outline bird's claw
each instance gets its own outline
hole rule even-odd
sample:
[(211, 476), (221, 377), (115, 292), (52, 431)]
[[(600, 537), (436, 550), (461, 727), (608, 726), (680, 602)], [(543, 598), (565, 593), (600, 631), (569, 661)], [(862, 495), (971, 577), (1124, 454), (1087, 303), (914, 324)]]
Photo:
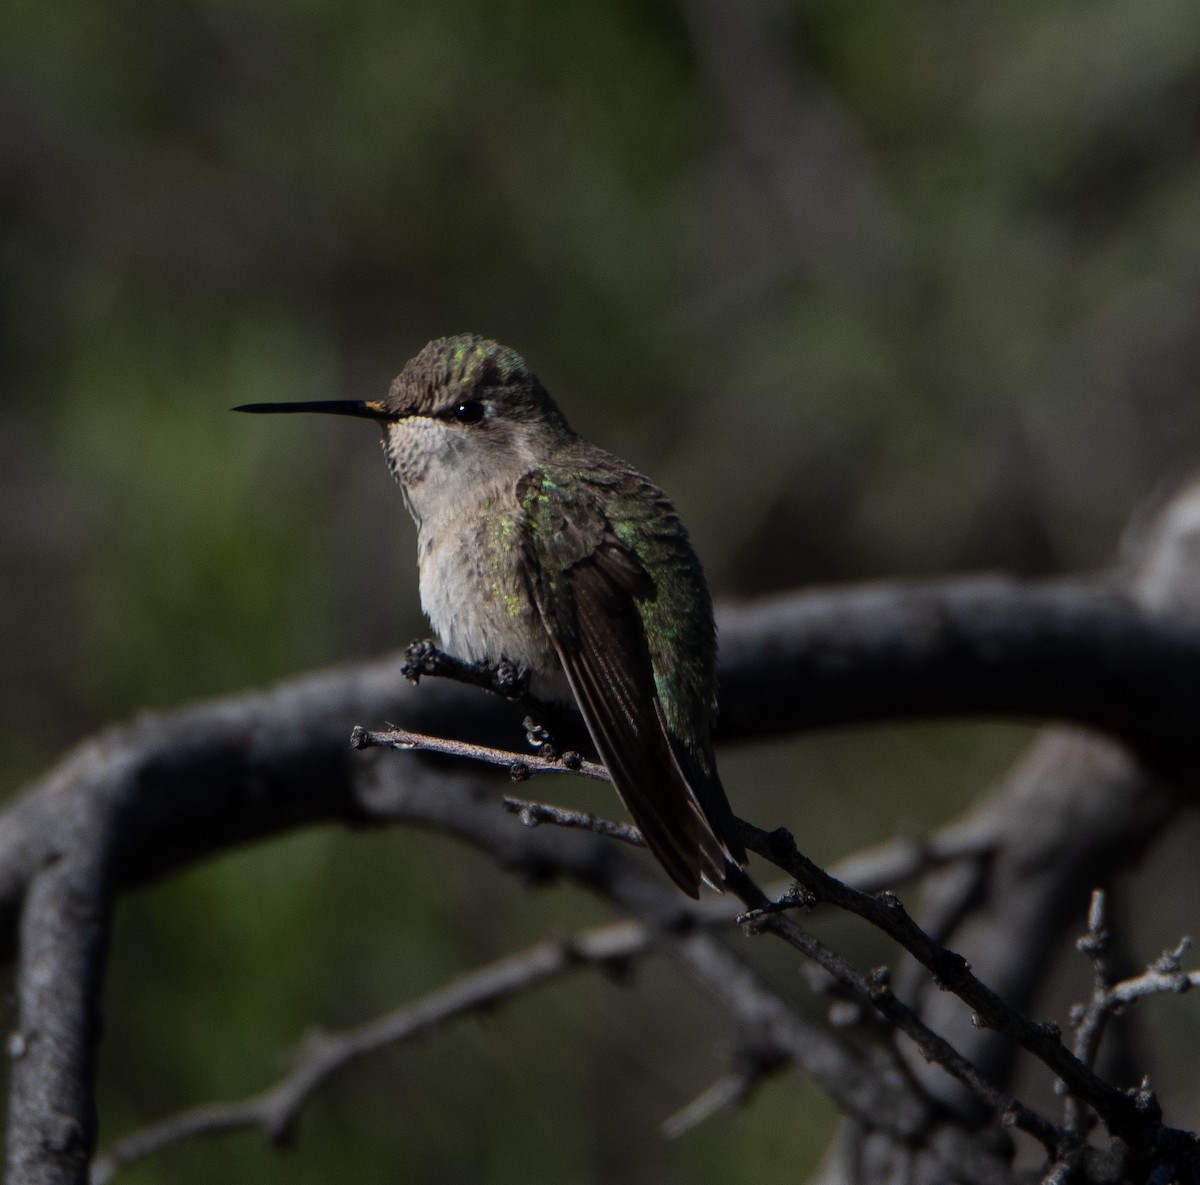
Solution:
[(527, 716), (523, 721), (528, 744), (546, 759), (553, 760), (557, 755), (550, 732), (531, 717)]
[(434, 675), (438, 673), (438, 666), (442, 653), (432, 639), (411, 642), (405, 649), (404, 654), (405, 660), (401, 668), (401, 675), (414, 685), (418, 684), (422, 675)]
[(505, 698), (514, 700), (520, 698), (526, 693), (529, 679), (528, 672), (507, 658), (502, 658), (494, 664), (483, 663), (479, 664), (490, 675), (491, 686), (495, 692)]

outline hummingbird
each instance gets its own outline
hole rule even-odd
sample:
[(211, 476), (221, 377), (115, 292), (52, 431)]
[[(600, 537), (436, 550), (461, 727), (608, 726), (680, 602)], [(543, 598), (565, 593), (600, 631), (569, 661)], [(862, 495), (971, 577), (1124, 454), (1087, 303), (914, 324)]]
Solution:
[(233, 410), (256, 413), (327, 413), (377, 421), (386, 458), (417, 528), (421, 607), (446, 650), (472, 662), (511, 662), (529, 674), (529, 693), (543, 702), (575, 704), (621, 799), (659, 862), (680, 890), (696, 898), (701, 879), (720, 891), (730, 866), (747, 861), (717, 768), (710, 738), (716, 706), (716, 633), (708, 585), (679, 515), (665, 494), (630, 465), (578, 436), (520, 353), (493, 341), (467, 334), (433, 340), (406, 364), (383, 400), (252, 403)]

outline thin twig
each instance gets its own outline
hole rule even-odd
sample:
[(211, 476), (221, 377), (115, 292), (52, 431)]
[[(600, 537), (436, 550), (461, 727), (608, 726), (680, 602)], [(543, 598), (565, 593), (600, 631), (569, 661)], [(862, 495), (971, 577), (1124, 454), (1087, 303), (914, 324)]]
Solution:
[(441, 649), (433, 639), (412, 642), (405, 650), (401, 673), (412, 685), (417, 685), (422, 677), (433, 677), (457, 684), (482, 689), (519, 706), (526, 715), (526, 726), (530, 733), (530, 743), (548, 753), (559, 746), (560, 741), (578, 743), (586, 739), (586, 733), (576, 715), (562, 704), (543, 701), (529, 692), (529, 673), (506, 658), (496, 662), (469, 662)]
[[(838, 881), (802, 855), (785, 829), (769, 833), (742, 822), (742, 837), (749, 848), (795, 877), (815, 902), (832, 904), (860, 916), (898, 942), (932, 974), (940, 987), (952, 992), (974, 1009), (980, 1024), (1003, 1032), (1054, 1070), (1073, 1094), (1094, 1106), (1112, 1132), (1130, 1139), (1144, 1135), (1154, 1104), (1136, 1100), (1106, 1083), (1062, 1044), (1057, 1025), (1036, 1023), (1013, 1009), (971, 973), (965, 958), (933, 941), (909, 916), (894, 893), (871, 896)], [(1015, 1125), (1027, 1131), (1054, 1153), (1062, 1133), (1052, 1122), (995, 1087), (945, 1041), (896, 998), (886, 983), (874, 984), (801, 927), (783, 916), (745, 874), (730, 881), (747, 906), (762, 915), (750, 924), (780, 936), (828, 970), (844, 986), (898, 1026), (932, 1059)], [(540, 808), (541, 819), (604, 833), (617, 832), (619, 824), (545, 805)], [(521, 802), (520, 810), (535, 808), (536, 804)]]
[[(981, 827), (948, 827), (926, 838), (903, 836), (848, 855), (831, 867), (830, 874), (863, 892), (877, 892), (958, 860), (985, 856), (994, 848), (995, 836)], [(547, 823), (566, 828), (582, 829), (638, 847), (646, 847), (645, 840), (637, 826), (617, 822), (589, 812), (581, 812), (552, 804), (505, 796), (501, 804), (529, 826)], [(601, 780), (610, 780), (604, 767), (589, 763), (588, 776)], [(779, 884), (777, 893), (767, 890), (768, 897), (786, 893), (787, 884)], [(561, 770), (561, 764), (548, 763), (547, 772)], [(451, 742), (456, 753), (465, 756), (472, 755)], [(505, 764), (502, 751), (496, 751), (498, 764)], [(513, 762), (524, 760), (518, 753), (510, 753)]]
[(745, 1035), (752, 1034), (761, 1047), (800, 1066), (844, 1111), (861, 1116), (872, 1128), (908, 1145), (930, 1142), (955, 1148), (945, 1154), (956, 1167), (972, 1157), (988, 1167), (962, 1175), (964, 1182), (995, 1182), (1004, 1176), (996, 1157), (973, 1138), (957, 1141), (952, 1132), (937, 1130), (930, 1102), (907, 1081), (880, 1074), (878, 1065), (847, 1041), (803, 1017), (730, 948), (695, 925), (696, 917), (728, 925), (728, 914), (715, 915), (682, 897), (653, 869), (627, 855), (619, 845), (603, 844), (581, 832), (550, 834), (548, 828), (498, 828), (491, 813), (478, 811), (475, 783), (466, 778), (458, 786), (444, 776), (422, 782), (390, 762), (374, 778), (368, 806), (375, 820), (405, 823), (447, 834), (473, 845), (506, 868), (527, 869), (540, 875), (566, 876), (596, 892), (655, 930), (664, 949)]
[[(1190, 946), (1190, 939), (1184, 937), (1175, 948), (1165, 952), (1140, 974), (1114, 983), (1112, 977), (1106, 895), (1101, 889), (1093, 891), (1089, 911), (1087, 931), (1077, 941), (1077, 948), (1093, 962), (1093, 989), (1089, 1001), (1072, 1009), (1071, 1021), (1075, 1031), (1074, 1051), (1077, 1058), (1089, 1066), (1094, 1065), (1109, 1021), (1132, 1002), (1150, 995), (1185, 992), (1200, 985), (1200, 971), (1183, 971), (1182, 959)], [(1066, 1107), (1066, 1122), (1069, 1130), (1080, 1136), (1086, 1133), (1087, 1111), (1078, 1097), (1070, 1095)]]
[[(1061, 1042), (1058, 1025), (1037, 1023), (1015, 1010), (974, 975), (964, 957), (932, 940), (910, 917), (895, 894), (866, 895), (838, 881), (801, 854), (784, 828), (770, 834), (743, 823), (742, 836), (746, 846), (796, 878), (818, 901), (829, 903), (856, 914), (898, 942), (933, 976), (939, 987), (956, 995), (973, 1009), (979, 1024), (1003, 1033), (1041, 1060), (1063, 1080), (1069, 1091), (1094, 1107), (1112, 1133), (1134, 1142), (1147, 1139), (1148, 1125), (1158, 1122), (1153, 1104), (1144, 1099), (1133, 1098), (1102, 1080)], [(1183, 1139), (1186, 1133), (1172, 1133)]]
[(546, 804), (506, 796), (502, 800), (503, 807), (511, 813), (516, 814), (526, 826), (532, 827), (544, 823), (551, 823), (560, 827), (585, 830), (638, 847), (647, 847), (641, 831), (633, 825), (621, 823), (587, 812), (581, 812)]
[[(1141, 974), (1113, 985), (1108, 993), (1107, 1001), (1112, 1007), (1119, 1008), (1141, 998), (1157, 994), (1182, 993), (1200, 986), (1200, 971), (1183, 972), (1166, 969), (1157, 964)], [(1176, 950), (1164, 953), (1163, 960), (1175, 960), (1189, 945), (1185, 939)]]
[[(1060, 1134), (1055, 1124), (989, 1083), (945, 1041), (926, 1027), (917, 1016), (893, 995), (885, 982), (873, 982), (808, 932), (780, 914), (746, 873), (732, 874), (728, 884), (757, 915), (747, 923), (751, 931), (762, 930), (776, 933), (832, 974), (839, 983), (907, 1033), (928, 1056), (969, 1087), (991, 1107), (1054, 1150)], [(623, 829), (619, 825), (593, 816), (515, 799), (509, 808), (519, 813), (534, 812), (540, 820), (608, 835)], [(754, 829), (742, 825), (747, 832)]]
[(741, 1072), (733, 1072), (719, 1078), (703, 1092), (681, 1109), (662, 1121), (659, 1129), (666, 1138), (677, 1138), (703, 1123), (718, 1111), (735, 1107), (744, 1101), (750, 1093), (753, 1084), (747, 1075)]
[(371, 731), (357, 725), (351, 732), (350, 744), (353, 748), (388, 747), (395, 749), (438, 753), (506, 767), (515, 781), (521, 781), (534, 774), (545, 773), (575, 773), (593, 780), (609, 781), (609, 774), (603, 765), (582, 759), (578, 754), (568, 753), (552, 758), (539, 755), (522, 753), (399, 729)]
[(1053, 1155), (1061, 1136), (1060, 1129), (1051, 1121), (988, 1081), (942, 1037), (929, 1029), (911, 1009), (897, 998), (891, 990), (886, 969), (880, 969), (867, 976), (789, 917), (770, 908), (770, 903), (750, 877), (742, 873), (731, 875), (727, 883), (753, 912), (746, 925), (749, 932), (768, 932), (780, 937), (825, 969), (840, 984), (858, 998), (868, 1003), (912, 1040), (925, 1055), (965, 1085), (1008, 1122), (1033, 1136)]
[[(1074, 1059), (1058, 1039), (1056, 1027), (1039, 1025), (1014, 1012), (971, 975), (964, 959), (933, 942), (908, 916), (893, 893), (872, 897), (835, 880), (801, 855), (788, 834), (781, 831), (768, 834), (743, 822), (742, 829), (746, 845), (795, 877), (815, 901), (838, 905), (877, 926), (907, 949), (946, 987), (979, 1011), (980, 1021), (1007, 1033), (1056, 1070), (1066, 1064), (1068, 1073), (1118, 1113), (1133, 1109), (1127, 1097), (1104, 1083), (1081, 1063), (1075, 1072), (1069, 1065)], [(932, 1061), (936, 1061), (989, 1105), (1045, 1144), (1052, 1153), (1061, 1135), (1056, 1125), (985, 1080), (978, 1071), (895, 997), (886, 983), (874, 983), (813, 936), (780, 913), (748, 876), (731, 877), (730, 885), (757, 916), (747, 920), (750, 927), (776, 933), (834, 975), (837, 981), (904, 1031)], [(605, 833), (619, 825), (544, 805), (538, 809), (543, 820)], [(537, 804), (521, 802), (519, 810), (533, 809)]]
[(462, 1015), (495, 1006), (536, 985), (584, 967), (621, 964), (645, 952), (653, 942), (645, 926), (627, 920), (583, 932), (568, 941), (544, 941), (488, 965), (382, 1017), (339, 1033), (312, 1032), (299, 1048), (290, 1071), (269, 1089), (238, 1102), (206, 1104), (181, 1111), (121, 1139), (95, 1160), (91, 1185), (104, 1185), (120, 1169), (184, 1138), (256, 1127), (272, 1143), (283, 1143), (290, 1135), (301, 1111), (317, 1089), (331, 1076), (352, 1062), (401, 1042), (412, 1040)]
[[(1075, 941), (1077, 949), (1091, 960), (1093, 973), (1092, 995), (1088, 1004), (1072, 1010), (1071, 1021), (1075, 1029), (1074, 1054), (1085, 1065), (1094, 1067), (1105, 1027), (1112, 1012), (1102, 1006), (1112, 979), (1110, 960), (1111, 935), (1107, 923), (1107, 899), (1104, 891), (1098, 888), (1093, 891), (1089, 905), (1087, 931)], [(1085, 1103), (1073, 1095), (1068, 1095), (1064, 1107), (1066, 1127), (1080, 1139), (1086, 1134), (1089, 1110)]]

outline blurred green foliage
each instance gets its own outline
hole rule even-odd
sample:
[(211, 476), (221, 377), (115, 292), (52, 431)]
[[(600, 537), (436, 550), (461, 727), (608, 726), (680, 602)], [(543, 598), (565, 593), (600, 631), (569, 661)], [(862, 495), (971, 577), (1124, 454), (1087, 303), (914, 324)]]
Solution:
[[(1134, 503), (1198, 452), (1200, 346), (1200, 12), (1185, 0), (961, 6), (939, 0), (739, 4), (732, 0), (403, 0), (196, 0), (2, 1), (0, 35), (0, 764), (11, 792), (86, 731), (145, 706), (171, 704), (382, 651), (421, 634), (409, 524), (361, 425), (239, 421), (225, 408), (252, 400), (375, 396), (426, 338), (473, 329), (525, 351), (580, 431), (644, 466), (677, 497), (719, 594), (743, 595), (808, 581), (999, 566), (1039, 575), (1101, 564)], [(108, 1138), (176, 1106), (262, 1087), (307, 1024), (352, 1024), (537, 936), (603, 918), (595, 905), (562, 893), (529, 898), (470, 854), (427, 836), (311, 834), (231, 856), (134, 895), (119, 912), (103, 1054), (103, 1130)], [(296, 1150), (282, 1158), (249, 1136), (181, 1148), (131, 1173), (129, 1181), (441, 1179), (698, 1182), (803, 1177), (829, 1134), (829, 1107), (794, 1074), (769, 1084), (750, 1108), (667, 1145), (655, 1125), (718, 1074), (730, 1039), (664, 967), (650, 966), (629, 986), (575, 979), (345, 1076), (312, 1107)], [(764, 825), (787, 821), (818, 858), (946, 819), (1013, 755), (1025, 734), (1014, 728), (935, 726), (822, 738), (723, 757), (734, 803)]]

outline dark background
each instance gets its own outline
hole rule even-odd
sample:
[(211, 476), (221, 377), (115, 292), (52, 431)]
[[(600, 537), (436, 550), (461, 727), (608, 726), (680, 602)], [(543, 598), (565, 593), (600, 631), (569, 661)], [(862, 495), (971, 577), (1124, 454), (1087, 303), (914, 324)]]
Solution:
[[(425, 0), (191, 0), (4, 0), (0, 15), (0, 771), (12, 793), (80, 736), (112, 719), (379, 653), (422, 635), (411, 527), (367, 427), (338, 421), (249, 421), (225, 410), (243, 401), (375, 397), (427, 338), (467, 330), (500, 338), (524, 352), (579, 430), (648, 470), (677, 499), (720, 598), (814, 582), (998, 567), (1034, 576), (1081, 571), (1106, 562), (1133, 507), (1200, 453), (1200, 12), (1186, 0), (978, 4), (841, 0), (807, 3)], [(524, 942), (604, 918), (598, 906), (566, 891), (529, 896), (469, 853), (427, 836), (316, 832), (229, 857), (132, 896), (119, 912), (103, 1054), (102, 1124), (107, 1139), (183, 1104), (266, 1085), (308, 1024), (353, 1024)], [(832, 1109), (795, 1073), (768, 1084), (747, 1109), (665, 1144), (656, 1125), (721, 1073), (730, 1037), (663, 966), (650, 965), (629, 985), (579, 978), (346, 1075), (310, 1111), (297, 1150), (281, 1158), (250, 1135), (185, 1146), (129, 1175), (130, 1182), (464, 1179), (704, 1183), (805, 1176), (831, 1131)], [(786, 822), (819, 860), (951, 817), (1019, 750), (1027, 732), (1004, 724), (889, 728), (722, 754), (734, 806), (764, 826)], [(1173, 939), (1180, 920), (1160, 906), (1147, 954)], [(614, 812), (610, 799), (562, 784), (559, 799)], [(1194, 1007), (1169, 1011), (1176, 1041), (1199, 1030)], [(792, 961), (766, 957), (767, 971), (802, 992)], [(829, 932), (856, 954), (867, 940), (834, 924)]]

